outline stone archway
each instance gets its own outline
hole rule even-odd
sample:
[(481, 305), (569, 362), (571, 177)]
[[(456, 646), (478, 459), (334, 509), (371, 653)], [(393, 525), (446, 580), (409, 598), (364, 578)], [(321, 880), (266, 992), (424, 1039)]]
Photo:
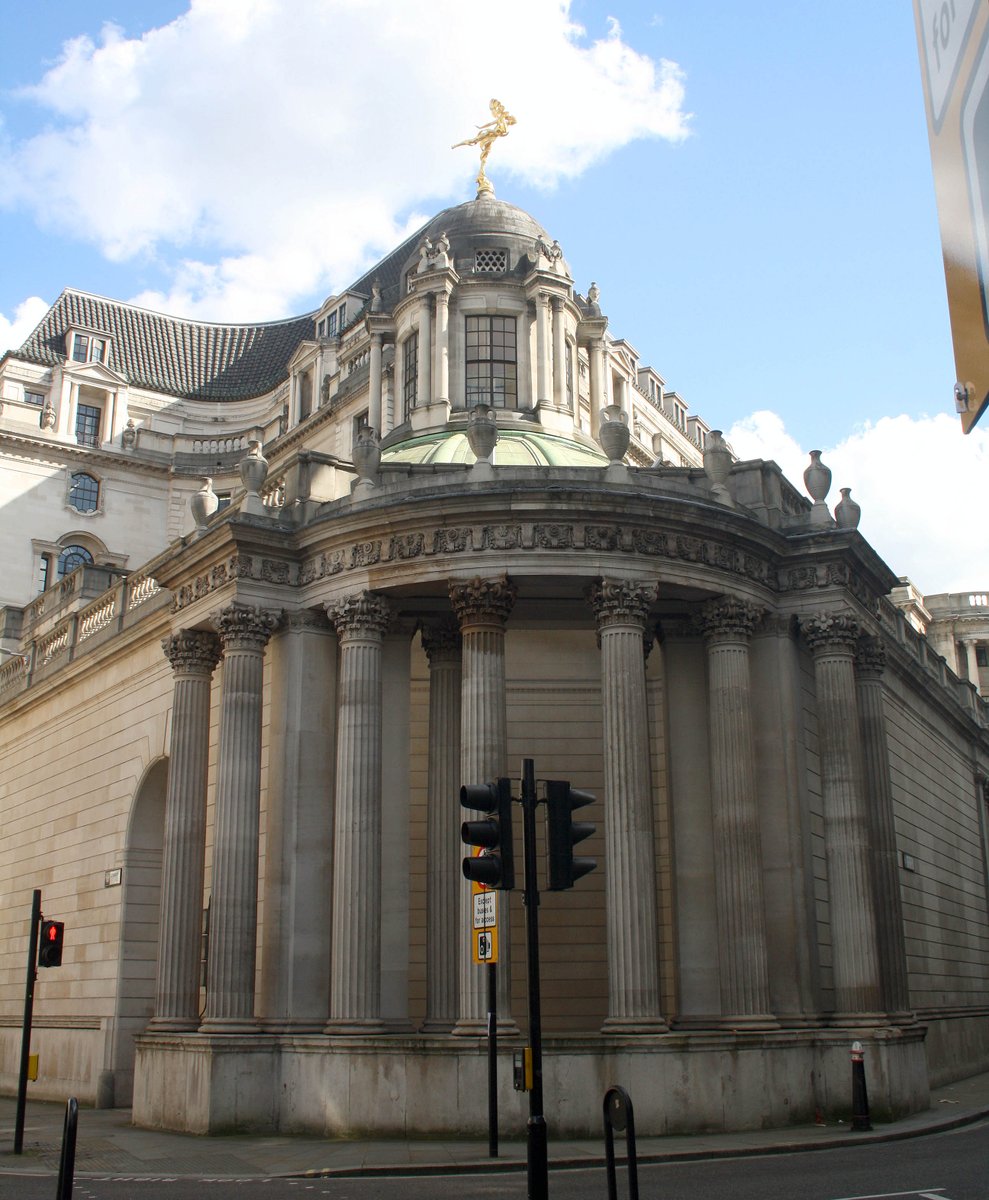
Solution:
[(161, 757), (148, 768), (136, 791), (128, 826), (123, 866), (121, 919), (116, 1010), (110, 1045), (110, 1060), (101, 1074), (97, 1091), (97, 1107), (129, 1106), (132, 1101), (135, 1053), (134, 1036), (144, 1030), (153, 1013), (157, 964), (162, 854), (168, 760)]

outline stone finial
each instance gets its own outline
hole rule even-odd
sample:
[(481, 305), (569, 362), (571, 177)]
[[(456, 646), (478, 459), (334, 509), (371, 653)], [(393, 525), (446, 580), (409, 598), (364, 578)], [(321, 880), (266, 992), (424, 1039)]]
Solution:
[(128, 418), (125, 428), (121, 431), (121, 443), (123, 448), (129, 450), (134, 449), (137, 439), (137, 434), (136, 425), (133, 418)]
[(861, 507), (857, 502), (851, 499), (851, 489), (847, 487), (840, 488), (841, 499), (835, 508), (834, 515), (837, 526), (841, 529), (857, 529), (861, 515)]
[(499, 438), (496, 415), (492, 407), (486, 405), (477, 405), (471, 409), (466, 432), (468, 443), (476, 459), (475, 466), (484, 465), (491, 466), (491, 457)]
[(726, 484), (731, 472), (732, 464), (732, 453), (720, 430), (711, 430), (706, 436), (703, 454), (703, 468), (712, 486), (711, 490), (714, 498), (731, 507), (733, 503)]
[(39, 415), (39, 425), (41, 429), (54, 430), (56, 423), (56, 411), (54, 406), (50, 399), (47, 399)]
[(833, 522), (825, 501), (831, 486), (832, 474), (830, 470), (821, 460), (822, 451), (813, 449), (810, 453), (810, 465), (805, 469), (803, 477), (806, 489), (813, 502), (809, 520), (812, 525), (832, 527)]
[(268, 473), (268, 463), (263, 454), (262, 443), (258, 440), (250, 440), (247, 453), (239, 465), (239, 471), (246, 495), (241, 505), (241, 513), (256, 516), (269, 516), (260, 495), (260, 491), (264, 484)]
[(353, 447), (353, 458), (358, 477), (354, 489), (355, 493), (375, 488), (378, 481), (381, 456), (381, 451), (376, 431), (368, 425), (363, 425), (359, 431)]
[(600, 290), (595, 282), (592, 281), (587, 293), (588, 310), (591, 316), (599, 317), (602, 315), (599, 302), (600, 296)]

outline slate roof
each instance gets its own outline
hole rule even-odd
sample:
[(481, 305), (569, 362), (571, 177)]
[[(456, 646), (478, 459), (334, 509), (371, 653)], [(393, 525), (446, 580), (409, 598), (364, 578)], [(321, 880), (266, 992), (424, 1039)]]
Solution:
[(15, 356), (45, 366), (57, 366), (66, 361), (66, 332), (71, 326), (109, 335), (113, 341), (108, 366), (126, 378), (131, 385), (182, 398), (217, 401), (253, 398), (269, 391), (287, 377), (287, 363), (302, 340), (314, 338), (314, 314), (276, 322), (247, 325), (217, 325), (176, 318), (66, 288)]

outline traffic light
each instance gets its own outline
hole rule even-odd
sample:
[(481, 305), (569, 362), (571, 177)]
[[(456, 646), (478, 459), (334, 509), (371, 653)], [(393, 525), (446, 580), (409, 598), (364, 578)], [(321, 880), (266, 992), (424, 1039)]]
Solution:
[(64, 932), (64, 922), (49, 920), (43, 920), (41, 924), (38, 954), (38, 967), (61, 967)]
[(589, 822), (573, 822), (572, 815), (575, 810), (595, 802), (596, 797), (590, 793), (572, 788), (568, 781), (546, 781), (546, 789), (549, 890), (555, 891), (566, 890), (573, 887), (577, 879), (593, 871), (597, 865), (596, 859), (573, 856), (573, 846), (594, 834), (597, 826)]
[(461, 786), (460, 801), (463, 807), (488, 813), (487, 819), (462, 822), (461, 839), (467, 845), (483, 848), (483, 854), (463, 859), (463, 875), (470, 880), (494, 889), (509, 890), (514, 888), (514, 854), (512, 832), (512, 807), (511, 780), (502, 777), (495, 783)]

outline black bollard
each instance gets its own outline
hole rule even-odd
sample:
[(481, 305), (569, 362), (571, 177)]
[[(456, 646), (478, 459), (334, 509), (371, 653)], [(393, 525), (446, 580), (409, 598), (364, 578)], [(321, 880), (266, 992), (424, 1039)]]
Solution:
[(637, 1164), (633, 1107), (630, 1096), (624, 1088), (616, 1085), (608, 1089), (603, 1102), (608, 1190), (609, 1200), (617, 1200), (617, 1184), (614, 1143), (614, 1130), (625, 1131), (626, 1137), (629, 1190), (629, 1200), (638, 1200)]
[(856, 1131), (871, 1131), (872, 1127), (870, 1119), (864, 1060), (864, 1051), (860, 1041), (853, 1041), (851, 1049), (852, 1077), (852, 1113), (851, 1130)]
[(67, 1101), (56, 1195), (56, 1200), (71, 1200), (73, 1188), (76, 1139), (78, 1119), (78, 1101), (73, 1097)]

